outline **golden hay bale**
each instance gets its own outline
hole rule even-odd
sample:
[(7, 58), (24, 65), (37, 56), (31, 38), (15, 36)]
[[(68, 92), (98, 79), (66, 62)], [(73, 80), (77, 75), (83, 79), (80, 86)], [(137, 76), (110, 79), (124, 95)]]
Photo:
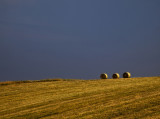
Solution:
[(107, 79), (108, 77), (109, 76), (105, 73), (104, 73), (100, 75), (100, 78), (103, 79)]
[(120, 78), (120, 75), (117, 73), (113, 74), (112, 77), (113, 79), (117, 79)]
[(130, 78), (131, 77), (131, 73), (127, 72), (126, 72), (124, 73), (123, 74), (123, 78)]

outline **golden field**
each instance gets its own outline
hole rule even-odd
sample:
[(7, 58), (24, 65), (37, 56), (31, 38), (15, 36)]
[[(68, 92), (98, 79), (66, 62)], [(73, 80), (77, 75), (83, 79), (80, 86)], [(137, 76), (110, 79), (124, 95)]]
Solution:
[(141, 78), (130, 78), (126, 79), (122, 78), (118, 79), (113, 79), (81, 80), (75, 80), (51, 79), (36, 81), (20, 81), (0, 82), (0, 119), (55, 119), (117, 119), (160, 119), (160, 77), (143, 77)]

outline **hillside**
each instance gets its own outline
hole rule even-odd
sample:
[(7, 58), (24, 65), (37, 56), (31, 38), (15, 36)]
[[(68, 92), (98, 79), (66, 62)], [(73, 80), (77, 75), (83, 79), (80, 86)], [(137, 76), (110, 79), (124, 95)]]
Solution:
[(160, 77), (145, 77), (143, 78), (118, 79), (96, 80), (48, 80), (36, 81), (2, 82), (0, 84), (0, 119), (35, 119), (39, 118), (46, 119), (82, 119), (80, 118), (89, 119), (108, 119), (115, 118), (122, 119), (120, 118), (131, 119), (139, 118), (150, 119), (160, 119)]

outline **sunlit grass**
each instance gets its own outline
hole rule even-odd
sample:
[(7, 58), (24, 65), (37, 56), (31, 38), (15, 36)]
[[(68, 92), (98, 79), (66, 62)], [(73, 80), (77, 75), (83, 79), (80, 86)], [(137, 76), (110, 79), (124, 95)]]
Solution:
[(160, 77), (147, 77), (143, 78), (115, 79), (99, 80), (73, 80), (55, 79), (51, 79), (36, 81), (27, 81), (5, 82), (0, 82), (0, 118), (5, 119), (13, 118), (28, 119), (44, 118), (53, 119), (73, 119), (82, 118), (86, 119), (90, 118), (97, 119), (123, 118), (135, 119), (136, 118), (151, 118), (156, 119), (160, 118)]

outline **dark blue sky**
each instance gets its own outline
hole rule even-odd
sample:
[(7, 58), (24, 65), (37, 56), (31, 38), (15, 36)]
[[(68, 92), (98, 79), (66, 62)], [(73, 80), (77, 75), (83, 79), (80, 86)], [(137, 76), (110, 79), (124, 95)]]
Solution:
[(131, 72), (133, 77), (150, 76), (156, 76), (160, 75), (160, 0), (0, 0), (0, 81), (15, 80), (35, 80), (49, 78), (64, 78), (87, 79), (97, 79), (101, 73), (107, 72), (111, 79), (112, 73), (120, 73), (121, 77), (123, 72), (127, 71)]

